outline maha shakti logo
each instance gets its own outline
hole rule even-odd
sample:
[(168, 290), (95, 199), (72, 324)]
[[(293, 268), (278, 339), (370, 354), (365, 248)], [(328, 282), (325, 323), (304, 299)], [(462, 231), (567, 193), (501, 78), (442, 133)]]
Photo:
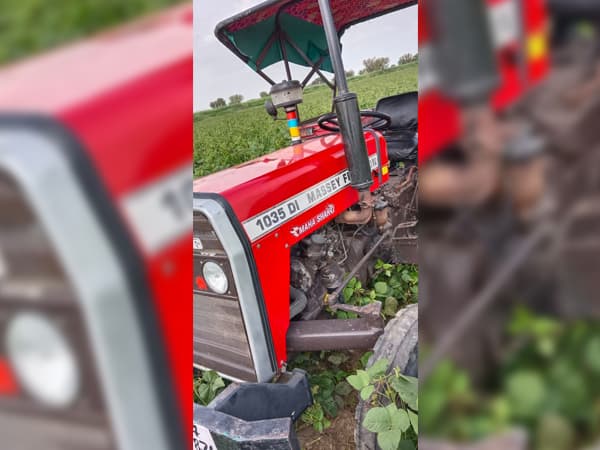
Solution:
[(290, 231), (293, 236), (298, 237), (314, 227), (318, 224), (322, 222), (326, 219), (334, 215), (335, 211), (335, 206), (332, 204), (328, 204), (325, 209), (318, 214), (302, 225), (298, 226), (294, 226)]

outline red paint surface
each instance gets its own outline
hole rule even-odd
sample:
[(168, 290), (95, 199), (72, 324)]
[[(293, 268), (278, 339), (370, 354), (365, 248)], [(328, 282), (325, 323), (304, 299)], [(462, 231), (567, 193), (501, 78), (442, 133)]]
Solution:
[(0, 396), (13, 396), (19, 394), (19, 388), (11, 369), (10, 366), (6, 360), (0, 357)]
[(419, 99), (418, 111), (419, 119), (419, 144), (418, 155), (419, 165), (425, 163), (439, 153), (454, 143), (459, 139), (462, 132), (462, 126), (460, 118), (460, 109), (458, 104), (451, 99), (444, 96), (440, 91), (434, 90), (424, 94), (420, 94)]

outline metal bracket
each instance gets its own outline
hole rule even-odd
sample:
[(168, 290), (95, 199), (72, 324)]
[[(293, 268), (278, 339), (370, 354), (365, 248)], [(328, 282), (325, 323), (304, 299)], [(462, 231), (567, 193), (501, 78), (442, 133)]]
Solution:
[(357, 306), (340, 303), (335, 303), (329, 308), (333, 311), (337, 311), (339, 310), (349, 312), (353, 312), (357, 314), (362, 317), (379, 318), (381, 314), (382, 304), (380, 301), (375, 301), (363, 306)]

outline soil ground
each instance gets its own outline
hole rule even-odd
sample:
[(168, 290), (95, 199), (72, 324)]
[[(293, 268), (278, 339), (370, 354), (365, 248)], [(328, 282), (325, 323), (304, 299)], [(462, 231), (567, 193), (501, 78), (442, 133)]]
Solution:
[[(338, 416), (331, 419), (331, 426), (320, 433), (314, 429), (313, 425), (305, 424), (300, 420), (297, 422), (296, 429), (302, 450), (355, 450), (355, 443), (354, 434), (356, 426), (355, 413), (356, 407), (358, 403), (358, 393), (353, 391), (346, 398), (346, 404), (344, 408), (340, 410)], [(362, 368), (360, 361), (360, 357), (364, 354), (364, 351), (346, 351), (345, 354), (350, 358), (339, 367), (349, 373), (354, 373), (357, 369)], [(336, 368), (326, 361), (320, 360), (316, 356), (314, 360), (318, 366), (312, 368), (314, 372), (327, 369), (332, 369)]]
[(355, 446), (354, 433), (356, 424), (354, 414), (354, 407), (344, 409), (332, 422), (331, 426), (322, 433), (317, 432), (312, 426), (300, 422), (297, 429), (297, 434), (300, 441), (302, 450), (355, 450)]

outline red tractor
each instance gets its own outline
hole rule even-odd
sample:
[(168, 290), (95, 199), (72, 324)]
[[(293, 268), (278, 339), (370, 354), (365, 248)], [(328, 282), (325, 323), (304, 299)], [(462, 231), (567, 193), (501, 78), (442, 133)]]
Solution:
[(192, 7), (186, 5), (0, 70), (0, 308), (0, 432), (3, 449), (189, 449), (189, 432), (183, 424), (191, 422), (191, 299), (186, 287), (192, 268), (190, 254), (191, 228), (192, 142)]
[[(279, 111), (285, 112), (292, 145), (241, 165), (194, 181), (194, 368), (211, 369), (234, 381), (255, 383), (235, 385), (210, 408), (196, 407), (195, 426), (199, 445), (231, 445), (231, 441), (266, 440), (269, 434), (256, 420), (295, 420), (311, 401), (308, 383), (301, 373), (285, 374), (286, 364), (292, 352), (322, 350), (376, 348), (376, 357), (387, 357), (395, 366), (416, 376), (417, 344), (416, 304), (404, 310), (384, 329), (379, 302), (363, 307), (346, 305), (340, 293), (352, 277), (367, 278), (369, 266), (378, 258), (395, 262), (416, 262), (416, 204), (417, 92), (406, 93), (380, 99), (373, 110), (359, 111), (357, 96), (349, 91), (341, 55), (340, 39), (349, 26), (417, 4), (407, 0), (270, 0), (221, 22), (215, 29), (216, 37), (272, 86), (266, 112), (276, 117)], [(333, 89), (333, 112), (301, 123), (298, 106), (302, 102), (303, 88), (317, 75)], [(263, 69), (280, 61), (284, 64), (287, 79), (277, 84)], [(358, 319), (333, 319), (322, 311), (326, 308), (357, 313)], [(311, 68), (303, 81), (293, 80), (291, 63)], [(291, 425), (284, 421), (278, 429), (288, 434)], [(322, 71), (335, 73), (335, 82), (330, 82)]]

